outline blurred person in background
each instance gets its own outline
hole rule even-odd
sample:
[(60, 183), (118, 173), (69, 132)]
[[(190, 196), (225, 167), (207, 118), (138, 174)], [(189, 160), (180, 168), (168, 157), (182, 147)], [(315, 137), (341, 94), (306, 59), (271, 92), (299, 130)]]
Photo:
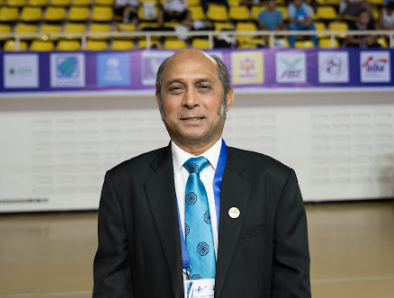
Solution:
[(394, 29), (394, 2), (389, 2), (388, 4), (384, 6), (380, 12), (379, 19), (379, 25), (380, 29), (386, 30), (390, 30)]
[(368, 0), (341, 0), (340, 3), (339, 9), (339, 13), (344, 16), (344, 18), (350, 21), (349, 25), (355, 20), (359, 13), (362, 9), (366, 9), (370, 15), (371, 17), (372, 15), (371, 5), (368, 2)]
[(259, 27), (260, 30), (281, 30), (285, 29), (285, 26), (283, 20), (282, 12), (276, 10), (276, 0), (267, 0), (267, 8), (261, 12), (258, 16), (257, 20)]
[[(302, 1), (304, 0), (294, 0), (293, 3), (288, 6), (288, 10), (289, 30), (294, 31), (305, 30), (309, 30), (313, 31), (316, 30), (312, 18), (312, 11), (311, 7), (307, 4)], [(295, 47), (294, 46), (296, 39), (296, 35), (289, 35), (289, 42), (291, 47)], [(316, 47), (318, 44), (318, 40), (316, 36), (312, 35), (311, 34), (310, 38)]]
[(160, 27), (163, 27), (165, 22), (169, 22), (174, 21), (178, 22), (182, 24), (185, 20), (188, 24), (191, 20), (191, 15), (190, 11), (187, 10), (188, 5), (186, 1), (182, 0), (168, 0), (166, 1), (165, 1), (163, 6), (159, 8), (157, 20)]
[(122, 22), (128, 24), (126, 23), (131, 23), (135, 25), (137, 27), (139, 23), (138, 15), (139, 1), (137, 0), (115, 0), (113, 5), (114, 15), (122, 18)]
[[(367, 48), (376, 47), (374, 48), (381, 46), (377, 43), (378, 35), (369, 35), (361, 34), (359, 35), (349, 35), (346, 37), (345, 44), (348, 47)], [(351, 23), (349, 26), (349, 30), (355, 30), (362, 31), (371, 30), (375, 30), (375, 26), (371, 20), (368, 10), (364, 8), (359, 11), (356, 21)]]

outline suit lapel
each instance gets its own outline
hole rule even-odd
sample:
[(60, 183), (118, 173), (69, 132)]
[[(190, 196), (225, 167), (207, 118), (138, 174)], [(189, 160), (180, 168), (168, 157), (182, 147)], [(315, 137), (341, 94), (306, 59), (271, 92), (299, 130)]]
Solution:
[(145, 189), (151, 211), (167, 261), (174, 294), (175, 297), (183, 297), (182, 259), (179, 228), (175, 190), (174, 183), (172, 157), (169, 145), (160, 156), (152, 162), (151, 166), (154, 171), (153, 175), (145, 182)]
[[(228, 148), (227, 160), (222, 182), (220, 206), (219, 237), (219, 244), (217, 266), (215, 286), (215, 297), (218, 298), (222, 290), (233, 256), (240, 234), (242, 228), (249, 199), (251, 187), (249, 183), (240, 177), (245, 168), (240, 159), (232, 148)], [(240, 211), (240, 216), (234, 219), (229, 216), (228, 212), (231, 207), (237, 207)]]

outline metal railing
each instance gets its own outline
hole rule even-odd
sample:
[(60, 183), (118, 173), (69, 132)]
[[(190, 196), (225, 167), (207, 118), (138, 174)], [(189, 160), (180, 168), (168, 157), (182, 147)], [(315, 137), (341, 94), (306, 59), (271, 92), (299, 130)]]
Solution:
[(15, 49), (20, 51), (20, 41), (23, 39), (32, 39), (37, 38), (47, 40), (52, 38), (77, 39), (81, 39), (81, 49), (85, 51), (87, 40), (101, 37), (116, 38), (130, 38), (130, 39), (143, 37), (146, 41), (146, 49), (150, 49), (153, 39), (163, 37), (202, 37), (200, 36), (208, 37), (209, 45), (210, 49), (214, 48), (214, 38), (221, 35), (232, 36), (248, 36), (267, 37), (270, 45), (274, 45), (276, 37), (281, 37), (294, 35), (299, 36), (316, 36), (320, 37), (325, 36), (329, 36), (331, 43), (331, 47), (334, 48), (336, 36), (360, 35), (369, 36), (387, 36), (389, 39), (389, 47), (394, 48), (394, 30), (354, 31), (281, 31), (277, 31), (197, 31), (185, 32), (147, 31), (125, 32), (97, 32), (75, 33), (52, 33), (48, 34), (44, 33), (27, 33), (13, 34), (9, 33), (5, 34), (0, 34), (0, 39), (11, 39), (15, 40)]

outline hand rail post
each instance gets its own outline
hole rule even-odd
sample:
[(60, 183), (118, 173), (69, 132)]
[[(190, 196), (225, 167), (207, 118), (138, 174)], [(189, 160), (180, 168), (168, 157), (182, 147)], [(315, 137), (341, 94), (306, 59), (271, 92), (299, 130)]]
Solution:
[(270, 45), (269, 46), (270, 48), (274, 47), (275, 39), (274, 33), (272, 32), (270, 32), (269, 37), (269, 41)]
[(20, 51), (20, 37), (17, 33), (15, 36), (15, 49), (16, 51)]
[(81, 37), (81, 46), (82, 50), (86, 50), (87, 36), (84, 32)]
[(214, 47), (213, 36), (213, 32), (210, 32), (208, 36), (209, 45), (209, 49), (212, 49)]

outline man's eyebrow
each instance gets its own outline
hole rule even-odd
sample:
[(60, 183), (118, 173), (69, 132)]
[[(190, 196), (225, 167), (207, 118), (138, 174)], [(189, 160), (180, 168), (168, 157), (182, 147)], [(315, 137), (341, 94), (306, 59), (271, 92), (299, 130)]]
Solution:
[[(210, 83), (214, 81), (212, 79), (208, 77), (203, 77), (205, 78), (200, 78), (193, 82), (196, 84), (202, 83), (204, 82), (208, 82)], [(185, 82), (181, 79), (176, 78), (176, 79), (171, 80), (166, 83), (165, 86), (169, 86), (174, 83), (183, 83)]]
[(174, 83), (183, 83), (181, 79), (174, 79), (169, 81), (164, 85), (168, 86)]

